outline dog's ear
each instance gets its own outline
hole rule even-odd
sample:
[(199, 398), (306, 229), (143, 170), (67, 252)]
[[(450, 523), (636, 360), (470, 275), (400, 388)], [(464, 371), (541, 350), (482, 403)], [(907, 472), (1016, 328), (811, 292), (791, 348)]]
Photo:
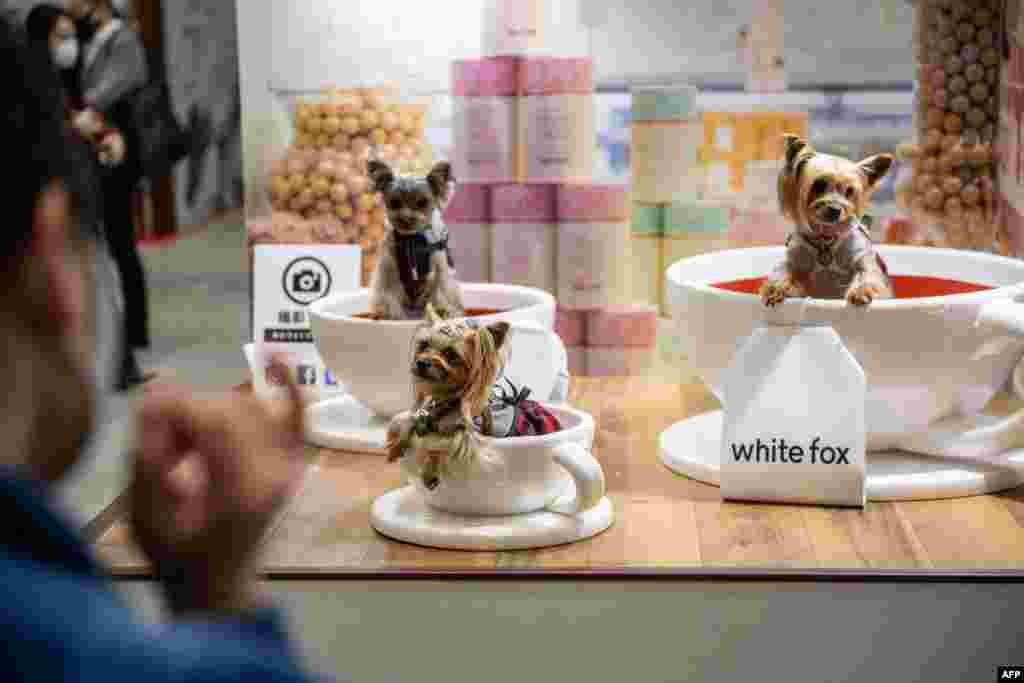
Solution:
[(487, 329), (489, 330), (494, 341), (495, 349), (501, 350), (507, 339), (510, 329), (510, 325), (508, 322), (500, 321), (490, 325)]
[(450, 200), (454, 191), (455, 180), (453, 176), (450, 163), (444, 161), (436, 163), (427, 177), (431, 190), (440, 207), (444, 208)]
[(806, 156), (808, 152), (812, 155), (816, 152), (806, 140), (798, 136), (790, 134), (783, 135), (785, 151), (785, 164), (787, 169), (795, 170), (795, 164), (801, 155)]
[(429, 324), (432, 325), (436, 324), (442, 321), (443, 319), (437, 312), (432, 303), (427, 303), (425, 311), (426, 315), (426, 319)]
[(874, 190), (878, 183), (890, 170), (894, 162), (894, 156), (887, 154), (880, 154), (868, 158), (860, 162), (858, 165), (859, 170), (863, 173), (867, 180), (867, 184), (866, 189), (869, 191)]
[(787, 133), (784, 137), (785, 153), (785, 163), (779, 174), (777, 190), (780, 210), (783, 216), (787, 217), (794, 221), (800, 221), (798, 206), (800, 189), (799, 178), (805, 164), (818, 153), (805, 139)]
[(383, 161), (375, 157), (371, 157), (367, 163), (367, 172), (372, 184), (373, 191), (378, 192), (386, 192), (395, 181), (395, 176), (391, 168)]

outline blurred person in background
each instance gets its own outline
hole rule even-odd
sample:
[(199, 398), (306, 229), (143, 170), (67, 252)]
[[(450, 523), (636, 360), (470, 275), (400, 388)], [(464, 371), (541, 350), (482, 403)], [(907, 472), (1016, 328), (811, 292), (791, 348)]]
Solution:
[(99, 306), (111, 284), (97, 261), (97, 195), (86, 144), (70, 130), (58, 78), (43, 55), (20, 40), (8, 22), (0, 21), (0, 115), (9, 136), (4, 155), (19, 171), (9, 176), (6, 228), (0, 235), (0, 277), (6, 296), (0, 298), (0, 369), (9, 387), (0, 396), (4, 416), (0, 436), (7, 445), (0, 457), (0, 631), (6, 656), (0, 659), (0, 681), (245, 681), (250, 683), (309, 681), (285, 632), (282, 616), (258, 590), (254, 577), (260, 542), (271, 520), (300, 482), (303, 465), (301, 398), (292, 378), (287, 381), (288, 400), (272, 408), (257, 399), (230, 392), (198, 396), (179, 386), (154, 387), (142, 406), (130, 494), (133, 533), (151, 563), (175, 621), (158, 630), (146, 625), (128, 608), (52, 498), (51, 487), (79, 463), (93, 430), (107, 375), (116, 367), (114, 345), (106, 342), (124, 329), (111, 308)]
[[(81, 109), (81, 95), (78, 83), (81, 51), (78, 44), (74, 23), (61, 7), (42, 3), (33, 8), (27, 16), (25, 25), (29, 48), (48, 57), (51, 67), (60, 77), (67, 126), (71, 128), (71, 113)], [(101, 185), (98, 181), (108, 169), (122, 163), (124, 152), (124, 140), (118, 130), (106, 126), (90, 141), (91, 149), (83, 147), (80, 172), (89, 174), (93, 183), (93, 194), (98, 198), (102, 195)], [(124, 364), (125, 354), (132, 352), (120, 342), (124, 335), (119, 334), (113, 339), (122, 346), (118, 355), (120, 370), (114, 385), (119, 389), (127, 388), (129, 381)], [(108, 247), (104, 246), (98, 255), (101, 267), (107, 268), (113, 282), (119, 283), (119, 276)], [(119, 313), (123, 312), (124, 302), (120, 288), (110, 288), (107, 299), (97, 303), (113, 307)], [(93, 218), (96, 222), (95, 231), (102, 235), (104, 230), (101, 203), (97, 200)]]
[(121, 132), (124, 142), (123, 159), (103, 180), (105, 236), (119, 271), (125, 308), (124, 340), (126, 347), (122, 364), (122, 383), (126, 388), (144, 381), (134, 350), (150, 347), (147, 290), (144, 268), (137, 246), (132, 209), (132, 195), (142, 176), (139, 155), (139, 139), (134, 120), (133, 98), (149, 79), (145, 50), (138, 35), (117, 18), (111, 0), (70, 0), (68, 10), (76, 25), (81, 54), (79, 77), (81, 108), (74, 116), (74, 125), (87, 139), (96, 136), (108, 124)]

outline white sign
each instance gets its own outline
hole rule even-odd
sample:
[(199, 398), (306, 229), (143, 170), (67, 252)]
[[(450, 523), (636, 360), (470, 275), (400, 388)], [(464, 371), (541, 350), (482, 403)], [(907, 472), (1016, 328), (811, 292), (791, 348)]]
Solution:
[(763, 325), (743, 343), (723, 382), (724, 419), (721, 460), (721, 488), (724, 499), (800, 503), (845, 506), (865, 505), (865, 412), (866, 380), (864, 372), (831, 327), (824, 326)]
[[(361, 274), (361, 249), (352, 245), (257, 245), (254, 249), (253, 298), (254, 343), (259, 361), (253, 368), (254, 372), (266, 372), (266, 356), (272, 352), (282, 352), (299, 385), (310, 391), (325, 393), (335, 393), (343, 389), (325, 366), (315, 348), (308, 318), (308, 306), (319, 299), (335, 293), (359, 289)], [(275, 385), (274, 378), (269, 378), (269, 386)]]

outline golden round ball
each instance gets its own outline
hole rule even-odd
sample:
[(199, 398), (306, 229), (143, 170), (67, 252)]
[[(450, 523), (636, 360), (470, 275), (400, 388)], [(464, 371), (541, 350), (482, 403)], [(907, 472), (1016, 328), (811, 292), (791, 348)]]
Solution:
[(397, 113), (391, 110), (385, 110), (380, 117), (380, 123), (381, 127), (388, 131), (392, 131), (399, 127), (400, 123), (400, 119)]
[(332, 115), (323, 120), (322, 127), (322, 131), (328, 135), (335, 136), (341, 129), (341, 119), (336, 116)]
[(373, 109), (365, 109), (361, 112), (360, 119), (360, 124), (363, 130), (369, 131), (379, 126), (380, 120), (380, 113)]
[(349, 221), (353, 216), (354, 212), (352, 206), (348, 203), (339, 203), (335, 205), (335, 215), (343, 221)]
[(359, 211), (368, 212), (372, 211), (377, 204), (377, 197), (375, 193), (364, 192), (364, 193), (358, 196), (356, 206)]
[(367, 138), (363, 137), (356, 137), (351, 139), (350, 150), (357, 159), (364, 159), (371, 145)]
[(341, 132), (349, 136), (354, 136), (360, 131), (360, 119), (355, 115), (344, 116), (341, 122)]
[(341, 182), (337, 182), (332, 187), (330, 196), (335, 203), (346, 203), (350, 197), (348, 186)]

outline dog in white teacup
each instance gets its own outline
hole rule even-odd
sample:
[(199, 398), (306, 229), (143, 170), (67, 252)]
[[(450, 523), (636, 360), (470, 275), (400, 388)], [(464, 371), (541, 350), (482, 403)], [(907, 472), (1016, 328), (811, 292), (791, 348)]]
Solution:
[(772, 273), (760, 291), (765, 306), (775, 307), (788, 298), (844, 299), (853, 306), (864, 307), (876, 299), (893, 297), (893, 287), (885, 264), (873, 247), (872, 239), (865, 224), (864, 212), (879, 182), (891, 168), (894, 158), (887, 154), (876, 155), (859, 162), (817, 152), (810, 144), (797, 136), (785, 135), (785, 164), (779, 175), (778, 192), (780, 208), (784, 216), (792, 221), (795, 228), (786, 241), (786, 257)]
[(496, 465), (496, 457), (482, 444), (481, 435), (492, 431), (489, 401), (491, 390), (503, 365), (502, 355), (511, 327), (508, 322), (500, 321), (481, 327), (465, 320), (443, 320), (429, 303), (426, 308), (427, 324), (415, 336), (410, 372), (413, 379), (414, 404), (411, 410), (396, 415), (389, 424), (386, 443), (389, 463), (401, 459), (407, 472), (418, 478), (427, 490), (435, 490), (443, 478), (465, 476), (471, 469)]

